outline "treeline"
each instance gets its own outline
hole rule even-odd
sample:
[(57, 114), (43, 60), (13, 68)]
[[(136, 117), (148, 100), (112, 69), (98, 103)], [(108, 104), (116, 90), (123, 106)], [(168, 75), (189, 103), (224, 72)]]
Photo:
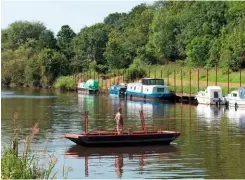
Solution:
[(128, 69), (132, 72), (141, 73), (139, 69), (144, 70), (145, 64), (165, 64), (173, 62), (180, 62), (185, 65), (193, 67), (212, 67), (216, 66), (235, 71), (245, 67), (245, 2), (205, 2), (159, 1), (150, 5), (142, 4), (135, 7), (128, 13), (114, 13), (110, 14), (105, 18), (103, 23), (98, 23), (91, 26), (82, 28), (77, 35), (68, 25), (63, 25), (56, 36), (41, 23), (37, 22), (18, 21), (12, 24), (7, 28), (2, 30), (2, 83), (8, 85), (12, 83), (19, 85), (38, 86), (52, 86), (55, 80), (61, 76), (65, 76), (92, 70), (102, 73), (106, 73), (113, 69)]

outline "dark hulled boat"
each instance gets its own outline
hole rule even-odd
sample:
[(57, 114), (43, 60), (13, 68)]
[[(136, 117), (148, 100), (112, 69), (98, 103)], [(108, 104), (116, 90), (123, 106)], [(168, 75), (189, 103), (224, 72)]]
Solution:
[(169, 144), (179, 136), (180, 134), (179, 132), (171, 131), (160, 131), (156, 132), (138, 132), (118, 134), (113, 132), (113, 133), (99, 133), (77, 134), (66, 134), (65, 137), (66, 138), (70, 140), (79, 145), (86, 146), (131, 146), (144, 145)]
[(88, 112), (85, 112), (85, 133), (83, 134), (65, 134), (65, 138), (69, 139), (70, 140), (79, 145), (91, 147), (92, 146), (123, 146), (156, 145), (168, 145), (178, 137), (180, 136), (180, 132), (172, 131), (162, 131), (161, 129), (158, 131), (147, 131), (148, 127), (155, 128), (151, 126), (147, 126), (146, 127), (144, 118), (143, 111), (139, 111), (140, 117), (141, 117), (142, 127), (142, 131), (138, 132), (134, 132), (130, 131), (134, 128), (125, 128), (124, 126), (124, 129), (128, 129), (127, 133), (118, 134), (114, 129), (114, 132), (101, 132), (101, 128), (98, 128), (99, 132), (97, 133), (92, 133), (88, 132)]

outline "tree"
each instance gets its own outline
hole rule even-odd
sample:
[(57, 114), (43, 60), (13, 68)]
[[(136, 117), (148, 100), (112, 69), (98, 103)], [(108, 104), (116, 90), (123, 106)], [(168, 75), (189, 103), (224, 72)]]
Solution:
[(51, 49), (56, 49), (56, 43), (57, 43), (53, 32), (49, 30), (45, 30), (42, 32), (41, 33), (39, 37), (39, 43), (40, 49), (48, 48)]
[(23, 44), (25, 44), (28, 40), (29, 39), (33, 39), (38, 40), (40, 35), (46, 28), (42, 23), (38, 22), (18, 21), (15, 22), (9, 25), (10, 26), (6, 29), (2, 30), (2, 50), (9, 49), (15, 50), (16, 49)]
[(61, 52), (65, 54), (68, 59), (70, 59), (74, 56), (73, 55), (71, 44), (72, 39), (76, 36), (76, 35), (72, 29), (67, 25), (63, 25), (57, 35), (57, 44), (61, 51)]
[(111, 13), (113, 14), (109, 14), (104, 20), (104, 23), (111, 27), (111, 28), (115, 28), (120, 29), (121, 26), (127, 15), (126, 13)]
[(68, 75), (69, 70), (67, 67), (69, 66), (69, 62), (64, 54), (55, 51), (50, 49), (44, 49), (39, 53), (38, 58), (38, 62), (40, 69), (40, 73), (41, 77), (40, 82), (43, 86), (51, 86), (57, 77), (65, 75)]
[(106, 24), (100, 23), (98, 23), (90, 27), (82, 29), (79, 33), (74, 39), (72, 45), (73, 43), (73, 48), (75, 53), (74, 60), (76, 61), (76, 65), (79, 61), (82, 64), (84, 69), (89, 68), (89, 64), (91, 63), (96, 64), (95, 70), (99, 71), (103, 69), (97, 68), (103, 65), (107, 65), (107, 63), (104, 57), (103, 58), (104, 49), (105, 49), (108, 38), (109, 28)]
[(189, 63), (193, 66), (198, 67), (203, 67), (206, 65), (208, 57), (208, 54), (210, 50), (211, 44), (210, 42), (212, 41), (212, 36), (205, 35), (207, 36), (196, 37), (192, 40), (190, 44), (187, 45), (187, 54)]

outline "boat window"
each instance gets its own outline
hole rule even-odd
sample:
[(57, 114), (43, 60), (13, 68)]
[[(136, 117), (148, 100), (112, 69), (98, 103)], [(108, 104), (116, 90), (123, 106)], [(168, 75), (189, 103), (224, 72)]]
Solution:
[(214, 94), (214, 98), (218, 98), (219, 96), (217, 91), (215, 91)]
[(164, 88), (157, 88), (157, 92), (164, 92)]
[(142, 82), (144, 85), (164, 85), (164, 80), (162, 79), (143, 79)]
[(245, 88), (240, 88), (239, 93), (241, 99), (245, 99)]
[(237, 97), (237, 94), (235, 93), (232, 94), (233, 97)]
[(136, 90), (136, 87), (134, 87), (134, 90)]

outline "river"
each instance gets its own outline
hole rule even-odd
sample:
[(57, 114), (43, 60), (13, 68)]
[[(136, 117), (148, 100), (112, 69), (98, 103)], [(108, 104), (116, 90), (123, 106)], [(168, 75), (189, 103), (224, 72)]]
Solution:
[[(29, 134), (31, 128), (37, 123), (39, 124), (39, 132), (33, 140), (31, 150), (39, 159), (39, 164), (45, 164), (51, 157), (55, 156), (57, 160), (55, 168), (57, 178), (64, 178), (64, 174), (73, 179), (96, 178), (102, 179), (115, 178), (155, 178), (159, 179), (188, 178), (224, 178), (228, 179), (245, 178), (245, 110), (236, 110), (232, 109), (228, 110), (224, 107), (206, 106), (203, 105), (193, 106), (182, 104), (174, 104), (168, 103), (131, 101), (118, 98), (114, 96), (102, 95), (97, 96), (85, 95), (78, 95), (74, 92), (69, 92), (63, 93), (58, 91), (15, 89), (10, 89), (2, 88), (1, 97), (1, 147), (3, 148), (11, 143), (13, 129), (12, 116), (14, 112), (18, 113), (17, 123), (21, 128), (20, 136), (23, 138)], [(162, 126), (167, 130), (175, 130), (181, 132), (181, 136), (177, 139), (169, 146), (126, 147), (116, 148), (84, 148), (76, 145), (63, 137), (65, 133), (82, 133), (84, 130), (84, 116), (81, 116), (80, 112), (89, 111), (89, 129), (98, 128), (115, 128), (115, 123), (113, 120), (117, 109), (120, 105), (123, 111), (124, 123), (127, 126), (141, 126), (139, 111), (143, 109), (147, 125)], [(19, 144), (19, 150), (23, 149), (23, 144)]]

